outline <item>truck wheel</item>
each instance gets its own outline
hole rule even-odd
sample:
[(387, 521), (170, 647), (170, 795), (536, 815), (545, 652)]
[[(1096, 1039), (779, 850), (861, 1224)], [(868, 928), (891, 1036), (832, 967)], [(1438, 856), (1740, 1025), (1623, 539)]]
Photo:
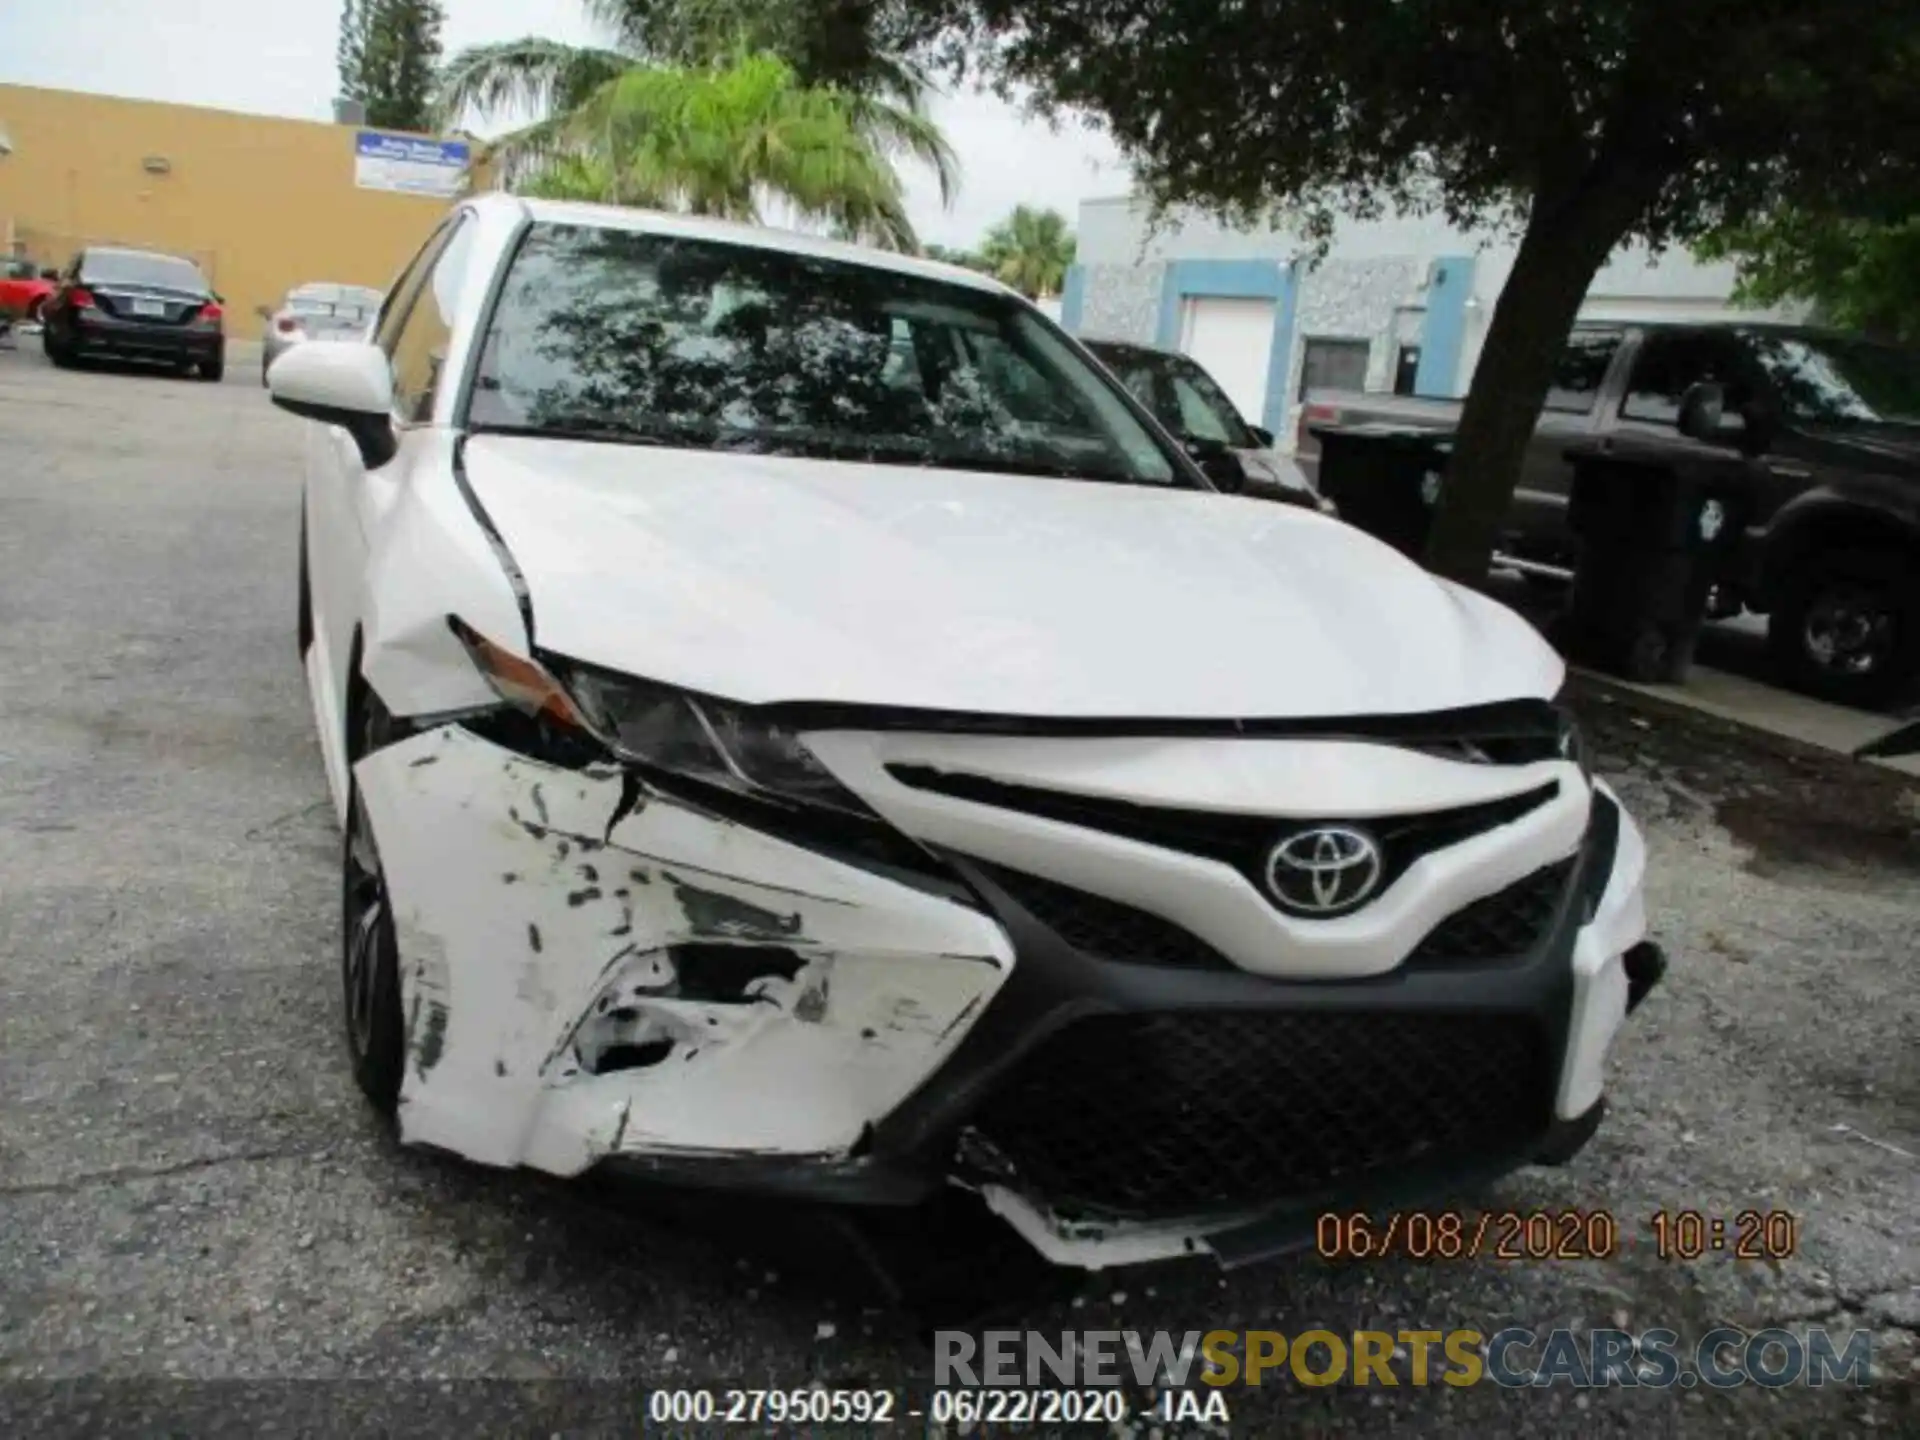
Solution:
[(1782, 581), (1769, 615), (1768, 644), (1782, 679), (1796, 690), (1847, 705), (1877, 706), (1897, 697), (1920, 671), (1920, 581), (1911, 558), (1894, 551), (1840, 550), (1815, 553), (1798, 562)]

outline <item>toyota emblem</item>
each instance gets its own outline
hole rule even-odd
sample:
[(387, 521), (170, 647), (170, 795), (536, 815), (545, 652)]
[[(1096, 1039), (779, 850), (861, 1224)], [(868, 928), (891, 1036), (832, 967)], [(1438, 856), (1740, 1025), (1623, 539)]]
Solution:
[(1278, 841), (1269, 853), (1265, 877), (1270, 894), (1283, 908), (1306, 916), (1328, 917), (1351, 910), (1369, 898), (1378, 887), (1385, 866), (1378, 843), (1364, 831), (1349, 825), (1323, 825), (1295, 832)]

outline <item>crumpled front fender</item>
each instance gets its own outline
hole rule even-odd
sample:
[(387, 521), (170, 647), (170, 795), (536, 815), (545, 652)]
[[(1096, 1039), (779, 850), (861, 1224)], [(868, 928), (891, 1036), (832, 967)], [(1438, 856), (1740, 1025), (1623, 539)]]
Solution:
[(372, 821), (394, 915), (407, 1050), (400, 1114), (401, 1138), (497, 1165), (525, 1164), (568, 1176), (616, 1153), (844, 1158), (868, 1128), (914, 1091), (950, 1054), (1010, 973), (1014, 957), (1004, 932), (983, 913), (628, 785), (613, 766), (578, 772), (542, 764), (447, 724), (364, 757), (354, 771)]

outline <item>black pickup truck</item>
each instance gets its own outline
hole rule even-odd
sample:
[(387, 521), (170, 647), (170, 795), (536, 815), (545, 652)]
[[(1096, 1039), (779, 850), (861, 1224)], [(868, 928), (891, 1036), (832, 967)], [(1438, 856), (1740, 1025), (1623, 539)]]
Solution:
[[(1755, 506), (1733, 577), (1715, 599), (1720, 614), (1746, 609), (1769, 616), (1769, 644), (1784, 681), (1807, 692), (1848, 703), (1879, 704), (1900, 693), (1920, 669), (1920, 352), (1815, 329), (1754, 324), (1581, 324), (1575, 328), (1556, 371), (1499, 549), (1540, 575), (1574, 563), (1566, 511), (1572, 471), (1564, 452), (1576, 443), (1596, 442), (1622, 453), (1660, 453), (1695, 447), (1677, 426), (1683, 396), (1697, 384), (1718, 384), (1725, 395), (1725, 419), (1713, 442), (1749, 454)], [(1457, 424), (1461, 402), (1320, 390), (1304, 397), (1296, 459), (1316, 478), (1319, 447), (1310, 426), (1381, 421), (1445, 429)]]

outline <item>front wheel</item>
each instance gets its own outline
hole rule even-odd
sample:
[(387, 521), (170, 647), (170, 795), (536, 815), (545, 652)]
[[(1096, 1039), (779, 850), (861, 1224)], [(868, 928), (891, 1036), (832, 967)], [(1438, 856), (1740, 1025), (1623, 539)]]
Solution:
[(211, 361), (201, 362), (198, 368), (200, 378), (205, 381), (212, 382), (218, 382), (222, 380), (224, 375), (224, 357)]
[[(399, 983), (399, 962), (389, 894), (368, 809), (356, 784), (350, 788), (348, 824), (342, 851), (342, 973), (345, 1031), (354, 1080), (381, 1116), (392, 1117), (396, 1113), (404, 1072), (405, 1031)], [(361, 756), (385, 740), (384, 714), (377, 699), (369, 697), (361, 728)]]
[(1861, 549), (1819, 553), (1799, 561), (1781, 585), (1769, 615), (1768, 646), (1784, 681), (1797, 690), (1842, 704), (1877, 707), (1899, 696), (1920, 669), (1920, 582), (1913, 559), (1902, 553)]

